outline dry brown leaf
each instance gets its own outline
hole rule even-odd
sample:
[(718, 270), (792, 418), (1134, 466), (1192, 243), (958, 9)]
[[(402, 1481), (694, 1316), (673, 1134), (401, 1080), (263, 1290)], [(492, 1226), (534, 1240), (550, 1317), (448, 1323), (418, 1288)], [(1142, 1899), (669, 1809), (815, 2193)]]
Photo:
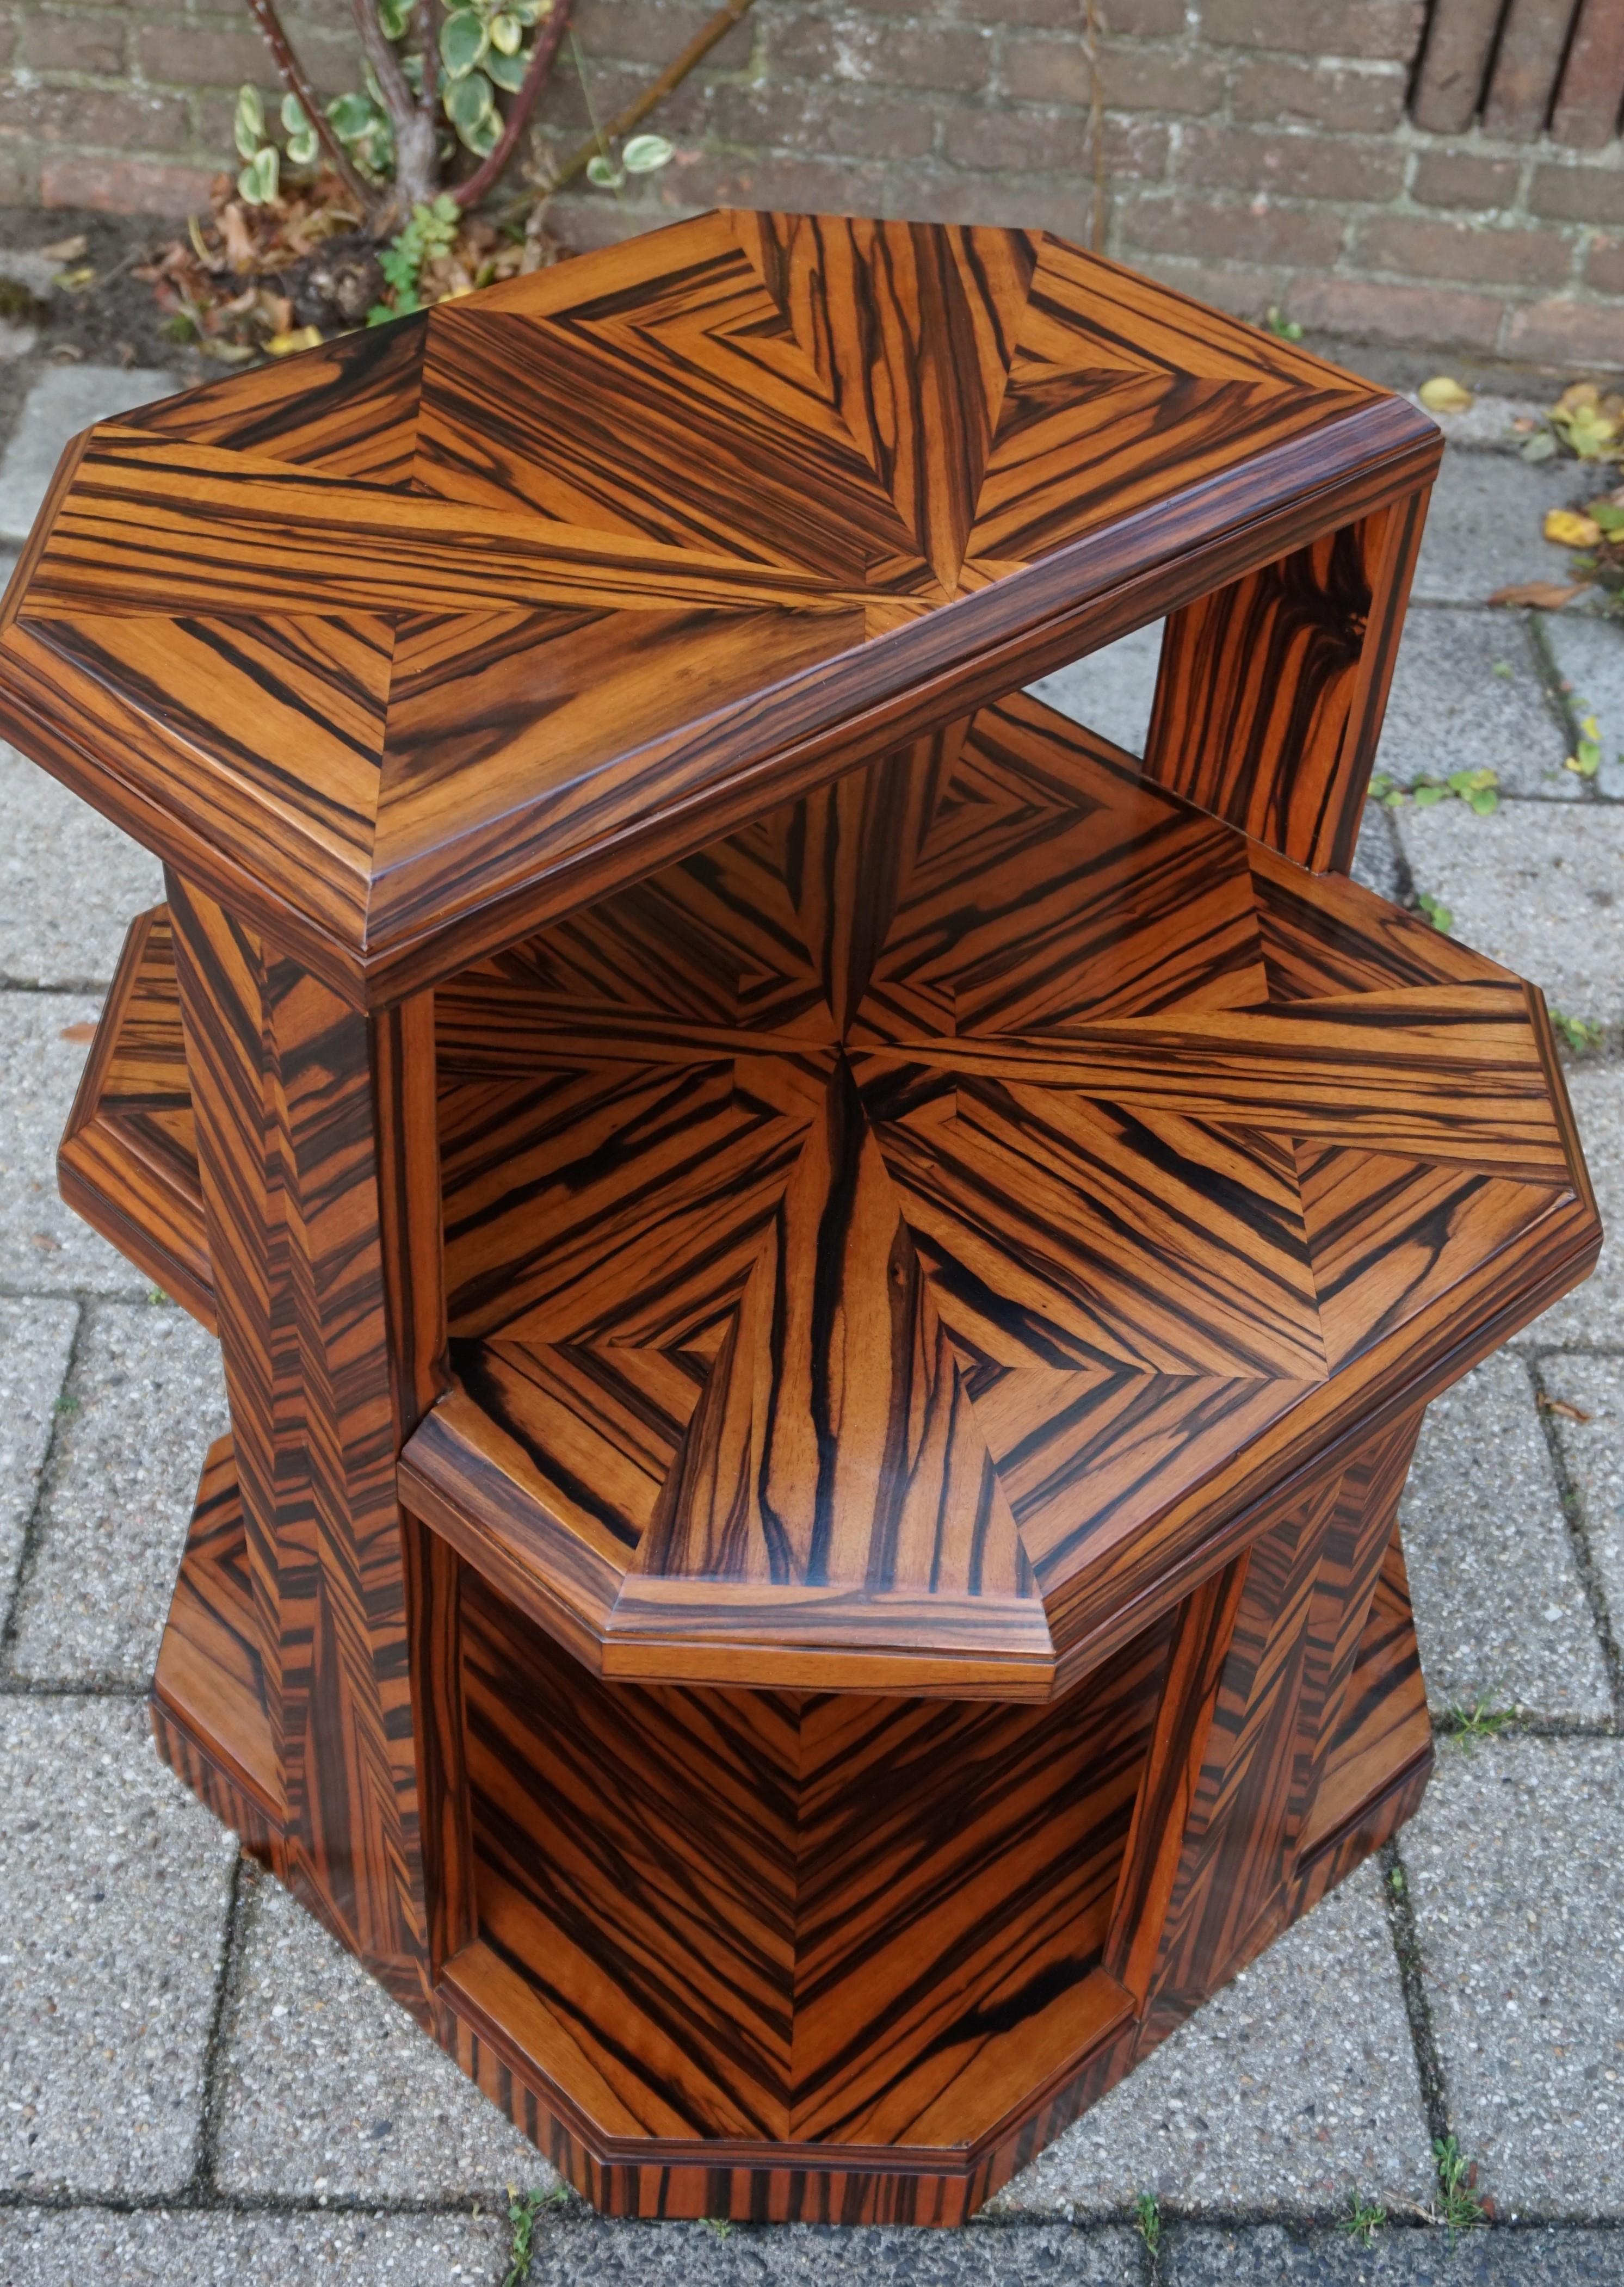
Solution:
[(42, 246), (38, 250), (44, 258), (66, 264), (82, 260), (88, 251), (88, 237), (81, 233)]
[(1558, 1415), (1580, 1424), (1588, 1423), (1593, 1418), (1588, 1413), (1568, 1401), (1541, 1394), (1537, 1401), (1541, 1411)]
[(1589, 583), (1583, 582), (1566, 585), (1537, 580), (1509, 586), (1492, 593), (1486, 600), (1491, 607), (1532, 607), (1554, 610), (1561, 608)]
[(96, 1036), (97, 1025), (91, 1021), (79, 1021), (61, 1028), (59, 1035), (63, 1040), (74, 1042), (83, 1042), (91, 1041)]

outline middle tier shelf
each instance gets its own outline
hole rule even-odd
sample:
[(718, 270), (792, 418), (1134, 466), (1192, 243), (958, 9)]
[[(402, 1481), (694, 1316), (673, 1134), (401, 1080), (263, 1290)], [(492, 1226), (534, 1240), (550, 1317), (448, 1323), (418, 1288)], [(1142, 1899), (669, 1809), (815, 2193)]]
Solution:
[[(435, 1023), (448, 1385), (401, 1456), (401, 1497), (507, 1599), (598, 1674), (635, 1680), (1052, 1698), (1226, 1561), (1314, 1460), (1386, 1408), (1413, 1404), (1570, 1278), (1596, 1236), (1541, 1001), (1517, 979), (1343, 878), (1311, 875), (1147, 780), (1133, 758), (1020, 694), (792, 804), (440, 986)], [(147, 916), (63, 1152), (85, 1204), (88, 1138), (169, 1167), (102, 1207), (146, 1225), (153, 1275), (207, 1315), (207, 1256), (167, 936)]]

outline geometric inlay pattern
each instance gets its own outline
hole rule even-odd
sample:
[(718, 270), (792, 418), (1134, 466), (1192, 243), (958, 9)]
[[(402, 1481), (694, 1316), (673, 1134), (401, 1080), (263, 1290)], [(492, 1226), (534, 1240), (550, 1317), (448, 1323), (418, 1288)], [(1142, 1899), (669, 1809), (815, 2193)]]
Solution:
[(1310, 875), (1141, 778), (1129, 757), (1018, 695), (820, 792), (465, 973), (437, 995), (452, 1357), (484, 1440), (535, 1507), (615, 1571), (641, 1611), (710, 1586), (717, 1626), (834, 1597), (852, 1628), (896, 1597), (954, 1624), (1046, 1646), (1045, 1604), (1106, 1545), (1145, 1531), (1172, 1503), (1344, 1376), (1571, 1194), (1572, 1173), (1525, 987), (1488, 962), (1343, 880)]
[[(1041, 233), (737, 212), (662, 230), (596, 261), (567, 264), (97, 427), (81, 445), (42, 521), (0, 641), (0, 689), (37, 743), (46, 728), (200, 839), (173, 861), (226, 857), (313, 926), (368, 963), (466, 903), (519, 888), (683, 801), (1128, 578), (1172, 579), (1181, 553), (1246, 521), (1224, 482), (1256, 485), (1279, 507), (1377, 454), (1426, 446), (1425, 423), (1383, 392)], [(928, 631), (952, 605), (950, 640)]]

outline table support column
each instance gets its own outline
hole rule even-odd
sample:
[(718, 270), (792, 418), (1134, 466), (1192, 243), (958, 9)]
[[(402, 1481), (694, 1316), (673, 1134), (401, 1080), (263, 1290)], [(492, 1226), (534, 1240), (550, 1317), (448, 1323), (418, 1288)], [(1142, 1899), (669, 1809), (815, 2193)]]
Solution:
[(403, 1523), (395, 1492), (395, 1460), (437, 1364), (438, 1229), (426, 1230), (433, 1147), (432, 1025), (416, 1017), (371, 1020), (173, 874), (168, 882), (204, 1204), (281, 1825), (272, 1856), (280, 1873), (399, 2000), (429, 2016), (428, 1913), (420, 1845)]

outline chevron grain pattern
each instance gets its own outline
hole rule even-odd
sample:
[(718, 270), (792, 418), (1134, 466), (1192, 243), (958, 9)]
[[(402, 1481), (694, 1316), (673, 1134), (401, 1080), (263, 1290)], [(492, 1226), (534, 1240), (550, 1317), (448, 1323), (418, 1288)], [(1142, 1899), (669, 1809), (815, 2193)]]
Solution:
[(225, 905), (249, 914), (345, 997), (372, 1005), (442, 978), (554, 913), (632, 882), (794, 795), (1167, 609), (1175, 613), (1153, 764), (1169, 782), (1305, 863), (1343, 862), (1369, 761), (1437, 432), (1402, 400), (1039, 232), (738, 212), (712, 215), (99, 425), (69, 455), (0, 629), (0, 725)]
[(1551, 1091), (1538, 1015), (1519, 982), (1357, 889), (1276, 860), (1029, 698), (1011, 697), (453, 978), (436, 993), (448, 1325), (456, 1385), (406, 1449), (408, 1499), (538, 1620), (606, 1674), (682, 1681), (722, 1658), (734, 1681), (794, 1688), (932, 1680), (940, 1687), (1047, 1697), (1099, 1626), (1096, 1570), (1125, 1549), (1147, 1571), (1199, 1540), (1207, 1480), (1240, 1461), (1253, 1499), (1295, 1436), (1359, 1418), (1398, 1346), (1414, 1373), (1430, 1310), (1454, 1347), (1485, 1263), (1503, 1299), (1508, 1249), (1533, 1265), (1586, 1240), (1564, 1109)]
[[(133, 925), (59, 1155), (66, 1195), (221, 1338), (233, 1428), (205, 1460), (151, 1701), (163, 1756), (591, 2199), (623, 2215), (957, 2223), (1414, 1809), (1432, 1752), (1395, 1509), (1425, 1402), (1588, 1269), (1600, 1233), (1540, 995), (1346, 879), (1439, 440), (1406, 402), (1040, 232), (739, 212), (708, 216), (99, 424), (69, 447), (0, 612), (0, 729), (164, 859), (169, 902)], [(1163, 615), (1168, 631), (1144, 764), (1019, 693), (1036, 675)]]

